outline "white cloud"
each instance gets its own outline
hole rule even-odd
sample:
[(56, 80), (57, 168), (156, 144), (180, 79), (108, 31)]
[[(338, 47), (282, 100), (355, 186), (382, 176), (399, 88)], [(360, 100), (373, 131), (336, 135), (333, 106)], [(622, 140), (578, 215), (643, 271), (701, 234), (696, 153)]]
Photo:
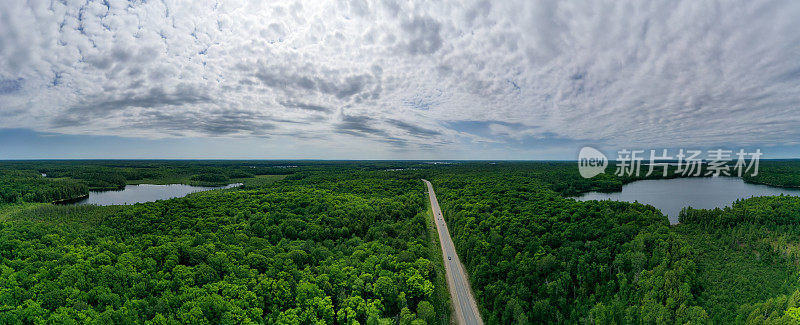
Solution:
[[(519, 142), (524, 139), (569, 139), (624, 146), (659, 146), (794, 143), (800, 136), (800, 19), (800, 3), (793, 1), (737, 1), (722, 3), (703, 1), (447, 1), (357, 1), (333, 2), (196, 1), (102, 2), (0, 2), (0, 128), (22, 128), (59, 133), (159, 137), (208, 136), (297, 137), (299, 142), (317, 143), (363, 137), (393, 150), (404, 147), (464, 149), (478, 139), (484, 143)], [(456, 122), (476, 122), (469, 129), (454, 128)], [(486, 125), (488, 131), (480, 135), (475, 125)]]

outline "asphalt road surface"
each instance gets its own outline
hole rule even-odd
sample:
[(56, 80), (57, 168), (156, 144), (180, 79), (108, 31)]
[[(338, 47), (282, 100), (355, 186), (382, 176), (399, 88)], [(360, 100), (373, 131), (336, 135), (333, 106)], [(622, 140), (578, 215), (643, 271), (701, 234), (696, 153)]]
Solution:
[(459, 259), (450, 236), (449, 231), (443, 217), (431, 183), (427, 180), (423, 180), (427, 186), (434, 218), (438, 233), (443, 254), (446, 275), (450, 294), (454, 307), (455, 316), (459, 324), (473, 325), (474, 324), (483, 324), (477, 305), (473, 296), (467, 275)]

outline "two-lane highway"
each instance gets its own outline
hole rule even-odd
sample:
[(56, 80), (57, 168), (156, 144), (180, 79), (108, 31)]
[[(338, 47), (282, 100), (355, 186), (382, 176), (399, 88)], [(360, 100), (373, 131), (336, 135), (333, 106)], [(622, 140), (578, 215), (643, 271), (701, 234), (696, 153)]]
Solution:
[(427, 186), (434, 218), (438, 233), (443, 254), (446, 274), (450, 294), (454, 307), (455, 316), (459, 324), (465, 324), (470, 325), (483, 323), (474, 298), (472, 294), (468, 278), (458, 257), (442, 214), (431, 183), (427, 180), (423, 180)]

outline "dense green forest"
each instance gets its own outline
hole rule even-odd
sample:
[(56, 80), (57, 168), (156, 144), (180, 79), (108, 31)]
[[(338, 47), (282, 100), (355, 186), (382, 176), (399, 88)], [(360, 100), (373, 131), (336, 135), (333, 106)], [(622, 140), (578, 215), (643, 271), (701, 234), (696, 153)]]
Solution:
[[(475, 165), (458, 166), (433, 178), (453, 238), (472, 279), (472, 285), (487, 323), (508, 324), (547, 323), (636, 324), (713, 323), (788, 324), (800, 322), (800, 293), (798, 289), (800, 197), (762, 197), (735, 202), (732, 208), (712, 210), (686, 210), (681, 216), (681, 224), (671, 227), (661, 213), (649, 206), (608, 201), (577, 202), (566, 197), (588, 190), (611, 190), (635, 179), (602, 175), (590, 180), (582, 179), (571, 164), (555, 163), (504, 163), (491, 168)], [(800, 165), (795, 162), (778, 169), (769, 163), (760, 175), (773, 175)], [(677, 177), (671, 171), (667, 177)]]
[(680, 224), (675, 231), (684, 236), (697, 256), (700, 284), (703, 289), (698, 296), (698, 302), (714, 316), (717, 323), (741, 323), (790, 324), (800, 322), (800, 294), (798, 283), (800, 275), (800, 198), (787, 196), (757, 197), (738, 201), (723, 209), (706, 210), (686, 209), (680, 215)]
[(40, 202), (50, 202), (69, 199), (86, 195), (88, 194), (88, 187), (84, 184), (75, 180), (63, 179), (47, 179), (43, 177), (37, 172), (29, 170), (20, 170), (0, 169), (0, 204), (5, 203)]
[(800, 187), (800, 162), (793, 160), (780, 160), (772, 161), (768, 160), (760, 162), (759, 173), (756, 175), (746, 174), (742, 177), (745, 181), (753, 183), (784, 187)]
[(124, 207), (68, 206), (38, 206), (18, 212), (0, 226), (0, 323), (143, 323), (228, 324), (251, 323), (282, 324), (338, 323), (343, 324), (403, 323), (408, 324), (436, 323), (447, 310), (436, 311), (434, 293), (435, 267), (426, 241), (425, 201), (421, 183), (416, 179), (395, 179), (366, 174), (325, 180), (307, 176), (295, 183), (283, 182), (259, 189), (200, 193), (189, 197)]
[(282, 161), (132, 161), (102, 160), (72, 160), (68, 161), (10, 161), (0, 162), (0, 202), (12, 203), (19, 202), (49, 202), (72, 199), (87, 195), (89, 190), (111, 190), (120, 189), (130, 184), (183, 184), (203, 186), (218, 186), (250, 180), (259, 175), (288, 175), (293, 173), (298, 166)]
[[(123, 188), (127, 185), (144, 184), (184, 184), (200, 186), (219, 186), (235, 183), (254, 185), (261, 183), (257, 176), (272, 175), (287, 175), (298, 174), (301, 178), (308, 173), (326, 173), (344, 170), (384, 170), (396, 168), (409, 168), (409, 163), (399, 162), (351, 162), (297, 161), (181, 161), (141, 160), (135, 161), (113, 160), (69, 160), (65, 161), (0, 161), (0, 203), (35, 202), (49, 202), (73, 199), (87, 195), (89, 190), (114, 190)], [(420, 164), (415, 162), (411, 166)]]
[[(78, 323), (221, 324), (448, 324), (450, 319), (440, 251), (436, 245), (421, 177), (432, 181), (461, 259), (464, 263), (486, 324), (576, 323), (591, 324), (787, 324), (800, 322), (800, 201), (797, 197), (766, 197), (741, 200), (724, 209), (682, 211), (679, 225), (672, 225), (654, 206), (612, 201), (579, 202), (568, 197), (589, 190), (611, 191), (639, 178), (602, 174), (592, 179), (581, 179), (573, 162), (455, 162), (436, 164), (422, 162), (228, 161), (46, 161), (0, 163), (0, 324)], [(45, 203), (86, 194), (88, 190), (144, 183), (224, 184), (243, 181), (241, 188), (196, 193), (182, 198), (125, 206), (52, 205)], [(791, 186), (791, 178), (800, 175), (799, 162), (765, 162), (758, 182)]]
[[(695, 264), (681, 237), (671, 232), (666, 218), (657, 210), (649, 206), (610, 201), (579, 202), (564, 197), (554, 190), (575, 191), (575, 187), (564, 187), (568, 183), (583, 187), (576, 190), (592, 189), (597, 186), (581, 180), (574, 167), (568, 170), (545, 165), (515, 164), (490, 172), (483, 168), (462, 168), (456, 173), (443, 173), (435, 178), (444, 213), (459, 251), (471, 277), (474, 290), (486, 321), (493, 324), (562, 323), (669, 323), (703, 322), (708, 319), (707, 313), (696, 304), (693, 293), (697, 289)], [(548, 173), (548, 177), (540, 177), (538, 173)], [(547, 171), (560, 170), (560, 174)], [(523, 173), (526, 168), (533, 173)]]

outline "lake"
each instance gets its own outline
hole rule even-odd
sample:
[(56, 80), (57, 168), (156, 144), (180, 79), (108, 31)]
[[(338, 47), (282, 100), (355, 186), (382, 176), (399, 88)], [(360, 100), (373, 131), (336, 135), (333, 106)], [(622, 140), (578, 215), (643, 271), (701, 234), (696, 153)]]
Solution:
[(698, 177), (696, 178), (681, 178), (661, 180), (643, 180), (630, 183), (623, 186), (622, 191), (609, 193), (595, 192), (588, 192), (574, 198), (580, 201), (595, 200), (611, 200), (642, 203), (651, 205), (661, 210), (673, 224), (678, 223), (678, 215), (683, 208), (689, 206), (695, 208), (712, 209), (718, 207), (730, 206), (736, 199), (758, 196), (766, 196), (785, 195), (800, 196), (800, 188), (782, 188), (763, 185), (745, 183), (742, 179), (734, 177)]
[(110, 205), (117, 205), (141, 203), (186, 196), (191, 193), (216, 189), (220, 189), (236, 187), (243, 184), (237, 183), (225, 186), (217, 187), (195, 186), (180, 184), (158, 185), (149, 184), (133, 185), (127, 185), (123, 190), (101, 191), (90, 191), (88, 197), (81, 199), (68, 202), (64, 204), (91, 204), (103, 206)]

